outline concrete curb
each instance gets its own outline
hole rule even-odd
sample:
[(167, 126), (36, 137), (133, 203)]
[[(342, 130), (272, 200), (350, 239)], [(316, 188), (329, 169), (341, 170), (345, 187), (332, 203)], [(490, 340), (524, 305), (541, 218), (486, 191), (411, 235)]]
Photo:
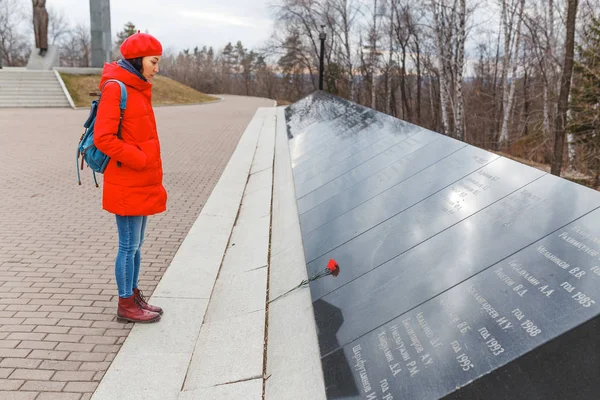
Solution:
[(168, 107), (183, 106), (192, 106), (207, 105), (214, 104), (226, 101), (227, 100), (223, 97), (212, 96), (218, 98), (218, 100), (205, 102), (192, 103), (174, 104), (163, 104), (153, 105), (154, 108)]
[[(251, 169), (259, 151), (257, 147), (268, 112), (260, 108), (242, 136), (239, 143), (213, 192), (161, 280), (150, 301), (165, 308), (165, 314), (159, 323), (150, 325), (136, 324), (92, 397), (93, 400), (136, 399), (176, 400), (189, 395), (182, 391), (192, 360), (201, 339), (212, 340), (211, 330), (202, 338), (203, 323), (236, 221)], [(260, 362), (262, 366), (262, 356), (263, 334), (260, 338)], [(258, 319), (264, 330), (264, 316)], [(227, 352), (227, 347), (218, 349), (223, 353)]]
[(73, 100), (60, 75), (59, 71), (55, 68), (53, 70), (57, 79), (58, 80), (65, 95), (72, 109), (76, 109), (76, 107)]
[[(325, 388), (311, 297), (309, 289), (303, 288), (269, 303), (268, 320), (268, 333), (265, 396), (265, 400), (297, 400), (306, 399), (317, 400), (326, 399)], [(307, 273), (296, 201), (284, 112), (284, 108), (280, 106), (277, 110), (277, 127), (273, 203), (273, 217), (270, 268), (270, 283), (269, 298), (274, 299), (307, 278)]]
[(59, 72), (64, 73), (75, 75), (97, 75), (102, 73), (103, 69), (104, 68), (82, 67), (55, 67), (54, 69), (58, 70)]
[(268, 252), (270, 235), (271, 203), (275, 133), (275, 108), (262, 108), (256, 113), (264, 115), (263, 124), (238, 216), (213, 291), (183, 388), (179, 399), (239, 399), (239, 391), (244, 391), (243, 400), (262, 400), (264, 350)]
[[(152, 105), (153, 108), (174, 107), (196, 106), (208, 105), (220, 103), (226, 101), (226, 98), (222, 97), (219, 97), (219, 99), (214, 101), (197, 103), (174, 104), (166, 104)], [(89, 107), (87, 106), (83, 107), (78, 107), (74, 106), (73, 109), (78, 110), (89, 109)]]

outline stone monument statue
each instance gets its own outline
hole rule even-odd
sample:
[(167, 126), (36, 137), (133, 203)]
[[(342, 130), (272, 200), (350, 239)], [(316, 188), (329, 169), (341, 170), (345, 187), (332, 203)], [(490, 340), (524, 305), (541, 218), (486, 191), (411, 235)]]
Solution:
[(32, 0), (33, 4), (33, 20), (35, 37), (36, 47), (40, 49), (39, 55), (44, 57), (48, 49), (48, 24), (49, 22), (48, 13), (45, 6), (46, 0)]

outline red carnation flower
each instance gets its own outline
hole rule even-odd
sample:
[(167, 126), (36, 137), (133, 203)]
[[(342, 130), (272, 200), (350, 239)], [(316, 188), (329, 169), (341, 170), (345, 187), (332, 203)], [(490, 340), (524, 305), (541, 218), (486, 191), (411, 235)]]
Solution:
[(270, 303), (286, 295), (299, 288), (308, 286), (310, 282), (314, 281), (321, 278), (325, 276), (331, 275), (337, 277), (340, 271), (340, 268), (338, 264), (334, 259), (330, 259), (327, 265), (327, 268), (321, 271), (316, 273), (307, 279), (303, 280), (297, 286), (282, 294), (269, 301)]
[(338, 264), (334, 259), (330, 259), (328, 263), (327, 267), (330, 272), (330, 274), (334, 276), (335, 277), (337, 277), (340, 271), (340, 268)]

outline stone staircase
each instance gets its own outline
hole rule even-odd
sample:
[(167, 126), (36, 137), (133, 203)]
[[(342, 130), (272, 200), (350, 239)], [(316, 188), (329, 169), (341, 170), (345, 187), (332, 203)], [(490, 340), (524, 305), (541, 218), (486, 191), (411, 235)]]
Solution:
[(4, 68), (0, 70), (0, 107), (72, 107), (63, 89), (62, 83), (57, 77), (54, 71), (29, 70), (22, 68)]

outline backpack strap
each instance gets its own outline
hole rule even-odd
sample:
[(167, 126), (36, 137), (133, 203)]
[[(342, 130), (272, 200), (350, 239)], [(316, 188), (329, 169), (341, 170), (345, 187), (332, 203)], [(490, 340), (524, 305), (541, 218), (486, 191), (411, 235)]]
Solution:
[[(120, 109), (120, 117), (117, 134), (117, 137), (122, 140), (122, 125), (123, 121), (124, 113), (126, 109), (128, 94), (127, 96), (127, 91), (125, 86), (122, 82), (115, 79), (110, 79), (105, 82), (102, 87), (102, 93), (107, 83), (111, 82), (115, 82), (119, 84), (121, 90), (120, 103), (119, 105)], [(117, 161), (117, 166), (121, 168), (121, 162)]]

